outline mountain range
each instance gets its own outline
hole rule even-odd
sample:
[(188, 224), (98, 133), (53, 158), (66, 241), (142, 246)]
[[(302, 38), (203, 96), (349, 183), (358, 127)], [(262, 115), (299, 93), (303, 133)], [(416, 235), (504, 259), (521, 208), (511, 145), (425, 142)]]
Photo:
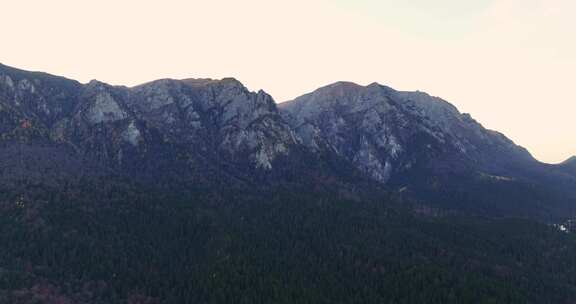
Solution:
[(573, 303), (576, 298), (576, 225), (576, 158), (554, 165), (540, 162), (501, 133), (487, 129), (443, 99), (420, 92), (401, 92), (377, 83), (366, 86), (340, 81), (278, 105), (265, 91), (251, 92), (236, 79), (161, 79), (133, 87), (113, 86), (95, 80), (86, 84), (45, 73), (24, 71), (0, 64), (0, 304), (47, 304), (277, 303)]
[(375, 83), (363, 86), (348, 82), (338, 82), (279, 105), (264, 91), (252, 92), (235, 79), (162, 79), (133, 87), (113, 86), (94, 80), (87, 84), (43, 73), (23, 71), (0, 64), (0, 149), (3, 186), (17, 188), (16, 183), (25, 181), (56, 186), (85, 179), (113, 177), (155, 185), (210, 188), (219, 186), (261, 189), (315, 187), (347, 193), (351, 196), (377, 191), (398, 193), (411, 199), (445, 209), (495, 215), (535, 216), (547, 219), (574, 213), (576, 194), (576, 171), (573, 158), (559, 165), (539, 163), (527, 151), (500, 133), (486, 129), (468, 114), (462, 114), (450, 103), (422, 92), (403, 92)]

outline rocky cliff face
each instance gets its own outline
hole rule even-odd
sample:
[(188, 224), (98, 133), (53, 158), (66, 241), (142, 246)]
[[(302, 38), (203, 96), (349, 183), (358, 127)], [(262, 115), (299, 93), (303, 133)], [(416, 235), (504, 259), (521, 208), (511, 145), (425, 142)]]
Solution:
[(6, 146), (35, 150), (31, 147), (49, 146), (53, 149), (71, 151), (80, 162), (93, 162), (117, 170), (129, 169), (139, 171), (159, 169), (154, 163), (181, 163), (177, 166), (218, 166), (224, 163), (230, 167), (238, 167), (269, 171), (278, 157), (287, 155), (296, 143), (295, 137), (289, 126), (281, 119), (273, 99), (264, 92), (250, 92), (236, 79), (213, 80), (207, 79), (159, 80), (132, 88), (116, 87), (96, 81), (83, 85), (74, 81), (42, 73), (32, 73), (0, 65), (0, 130)]
[(458, 170), (476, 167), (491, 171), (497, 171), (499, 164), (511, 158), (527, 161), (533, 161), (529, 153), (515, 144), (499, 133), (487, 130), (466, 114), (462, 114), (453, 106), (445, 101), (421, 92), (400, 92), (375, 83), (365, 87), (352, 83), (340, 82), (322, 88), (279, 106), (285, 118), (295, 131), (303, 144), (316, 151), (329, 151), (337, 154), (351, 162), (361, 170), (376, 180), (385, 183), (392, 177), (407, 171), (414, 167), (428, 167), (437, 171), (441, 169)]
[(285, 155), (296, 142), (293, 134), (288, 125), (280, 118), (273, 99), (263, 91), (250, 92), (237, 80), (228, 78), (223, 80), (191, 79), (181, 81), (171, 80), (161, 80), (139, 86), (133, 89), (129, 105), (142, 120), (159, 131), (167, 139), (189, 145), (192, 150), (201, 149), (201, 153), (212, 153), (220, 150), (229, 159), (248, 157), (257, 168), (272, 169), (272, 164), (279, 155)]

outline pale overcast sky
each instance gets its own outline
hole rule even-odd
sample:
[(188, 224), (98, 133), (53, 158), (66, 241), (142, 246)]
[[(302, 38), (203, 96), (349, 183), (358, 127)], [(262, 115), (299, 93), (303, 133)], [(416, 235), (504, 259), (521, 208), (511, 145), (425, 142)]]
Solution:
[(576, 93), (574, 87), (576, 64), (576, 1), (570, 0), (294, 0), (286, 1), (264, 0), (197, 1), (173, 0), (94, 0), (0, 0), (2, 38), (0, 48), (0, 62), (20, 68), (50, 72), (85, 82), (96, 79), (115, 84), (134, 85), (157, 78), (236, 77), (253, 90), (264, 89), (280, 103), (334, 81), (345, 80), (366, 84), (376, 81), (401, 90), (421, 90), (448, 100), (464, 112), (468, 112), (487, 127), (503, 132), (517, 143), (526, 147), (541, 161), (559, 162), (576, 153)]

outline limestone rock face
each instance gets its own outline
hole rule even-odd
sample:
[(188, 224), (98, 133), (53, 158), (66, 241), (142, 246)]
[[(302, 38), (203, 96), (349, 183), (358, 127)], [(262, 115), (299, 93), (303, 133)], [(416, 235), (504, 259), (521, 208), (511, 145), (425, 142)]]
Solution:
[[(365, 87), (353, 83), (338, 82), (279, 105), (282, 114), (294, 130), (303, 144), (316, 151), (331, 151), (350, 161), (358, 168), (376, 180), (385, 183), (395, 174), (400, 174), (417, 164), (424, 166), (441, 166), (440, 162), (449, 160), (456, 163), (490, 163), (493, 153), (500, 153), (499, 158), (517, 157), (528, 160), (532, 157), (524, 150), (500, 134), (485, 129), (468, 115), (460, 113), (454, 106), (443, 100), (421, 92), (402, 92), (374, 83)], [(457, 164), (450, 164), (456, 168)]]
[(112, 166), (141, 166), (163, 160), (178, 161), (184, 159), (189, 163), (237, 166), (262, 170), (273, 170), (275, 161), (280, 157), (289, 156), (293, 150), (305, 150), (318, 157), (329, 154), (348, 162), (373, 180), (384, 183), (415, 168), (428, 170), (427, 174), (448, 170), (476, 169), (490, 175), (505, 176), (511, 163), (535, 162), (528, 153), (499, 133), (485, 129), (467, 114), (462, 114), (448, 102), (421, 92), (401, 92), (375, 83), (363, 86), (348, 82), (338, 82), (277, 106), (271, 96), (262, 91), (252, 93), (236, 79), (162, 79), (131, 88), (109, 85), (95, 80), (83, 85), (75, 81), (42, 73), (27, 72), (0, 65), (0, 130), (6, 138), (15, 138), (24, 119), (34, 126), (36, 137), (71, 147), (84, 157)]
[[(573, 158), (560, 165), (543, 164), (533, 159), (528, 152), (497, 132), (485, 129), (467, 114), (463, 114), (445, 100), (420, 92), (403, 92), (375, 83), (363, 86), (348, 82), (338, 82), (279, 105), (264, 91), (251, 92), (236, 79), (162, 79), (134, 87), (114, 86), (94, 80), (86, 84), (48, 74), (24, 71), (0, 65), (0, 186), (9, 188), (48, 184), (58, 189), (74, 183), (105, 186), (113, 189), (126, 181), (173, 191), (228, 189), (247, 191), (276, 189), (294, 191), (325, 191), (350, 198), (395, 193), (415, 200), (447, 205), (451, 208), (491, 214), (562, 214), (575, 209), (570, 203), (576, 200), (576, 163)], [(551, 208), (542, 209), (545, 201)]]
[(0, 65), (0, 130), (5, 138), (17, 139), (23, 136), (22, 122), (27, 121), (37, 133), (35, 138), (46, 143), (59, 144), (75, 150), (80, 158), (93, 160), (119, 170), (128, 166), (138, 170), (155, 163), (184, 163), (180, 166), (225, 166), (268, 171), (273, 170), (276, 159), (281, 156), (287, 156), (297, 143), (295, 136), (289, 126), (281, 117), (271, 96), (262, 91), (252, 93), (238, 81), (229, 77), (221, 80), (203, 79), (178, 80), (166, 79), (155, 81), (131, 88), (110, 85), (94, 80), (84, 85), (74, 81), (46, 74), (23, 71)]
[[(160, 172), (177, 172), (178, 178), (192, 174), (200, 178), (231, 173), (236, 179), (250, 180), (273, 175), (281, 179), (288, 171), (293, 181), (312, 171), (322, 170), (323, 178), (332, 174), (372, 180), (384, 185), (402, 185), (421, 178), (434, 187), (438, 178), (444, 176), (448, 182), (465, 173), (481, 179), (487, 176), (496, 176), (503, 180), (514, 180), (528, 176), (532, 178), (552, 169), (534, 160), (529, 153), (499, 133), (485, 129), (467, 114), (462, 114), (448, 102), (421, 92), (403, 92), (375, 83), (363, 86), (348, 82), (338, 82), (277, 106), (272, 97), (263, 91), (251, 92), (236, 79), (163, 79), (133, 87), (113, 86), (94, 80), (87, 84), (43, 73), (29, 72), (0, 65), (0, 125), (1, 143), (15, 151), (14, 145), (50, 147), (50, 151), (66, 151), (60, 159), (76, 158), (77, 163), (91, 163), (130, 175), (148, 174), (153, 176)], [(285, 171), (276, 171), (280, 165)]]
[(247, 157), (257, 168), (271, 169), (273, 161), (280, 155), (285, 155), (296, 142), (295, 137), (290, 128), (281, 118), (271, 97), (263, 91), (250, 92), (237, 80), (229, 78), (223, 80), (189, 79), (181, 81), (173, 80), (161, 80), (142, 85), (134, 88), (130, 106), (134, 109), (140, 119), (155, 127), (168, 139), (189, 145), (190, 149), (201, 149), (203, 153), (219, 151), (224, 153), (225, 157), (232, 159)]
[(91, 96), (87, 98), (90, 99), (90, 103), (86, 110), (85, 116), (88, 121), (94, 124), (118, 121), (121, 120), (126, 119), (128, 116), (125, 110), (123, 110), (118, 102), (108, 91), (104, 84), (92, 84), (95, 82), (91, 82), (87, 90)]

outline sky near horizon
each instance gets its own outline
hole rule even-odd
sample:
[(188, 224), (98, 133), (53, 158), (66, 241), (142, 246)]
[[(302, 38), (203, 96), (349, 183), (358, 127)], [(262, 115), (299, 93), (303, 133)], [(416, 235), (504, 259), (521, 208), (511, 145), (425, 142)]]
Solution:
[(332, 82), (344, 80), (365, 84), (376, 82), (401, 90), (420, 90), (444, 98), (472, 116), (488, 128), (498, 130), (526, 148), (541, 161), (558, 163), (576, 154), (576, 91), (574, 87), (576, 67), (576, 1), (570, 0), (271, 0), (214, 0), (210, 1), (160, 0), (155, 1), (137, 0), (0, 0), (2, 39), (0, 46), (0, 63), (24, 69), (43, 71), (87, 82), (92, 79), (130, 86), (160, 78), (235, 77), (252, 90), (264, 89), (279, 102), (291, 99)]

